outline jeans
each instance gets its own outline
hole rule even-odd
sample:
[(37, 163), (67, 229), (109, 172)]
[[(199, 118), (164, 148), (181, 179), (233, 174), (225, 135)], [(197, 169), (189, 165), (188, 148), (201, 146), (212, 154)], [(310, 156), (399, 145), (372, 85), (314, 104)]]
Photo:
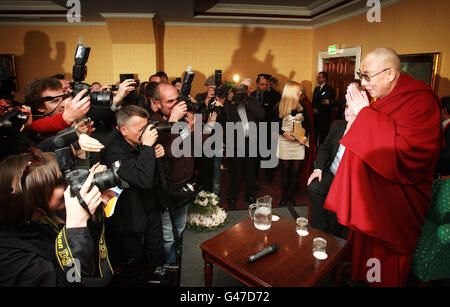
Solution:
[(221, 187), (221, 167), (222, 157), (213, 157), (214, 160), (213, 165), (213, 177), (212, 192), (218, 196), (220, 197)]
[[(172, 224), (169, 212), (167, 208), (161, 214), (162, 227), (163, 233), (163, 239), (164, 251), (166, 259), (166, 263), (176, 263), (176, 256), (175, 241), (172, 229)], [(187, 204), (182, 207), (174, 209), (174, 216), (175, 224), (181, 241), (181, 237), (186, 225), (187, 211)]]

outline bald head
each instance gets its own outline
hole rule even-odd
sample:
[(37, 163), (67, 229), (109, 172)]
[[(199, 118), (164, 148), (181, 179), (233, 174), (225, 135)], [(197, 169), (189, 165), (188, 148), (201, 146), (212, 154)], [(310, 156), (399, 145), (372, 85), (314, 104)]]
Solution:
[(369, 93), (374, 98), (380, 97), (381, 98), (387, 96), (394, 88), (400, 76), (401, 70), (401, 62), (397, 53), (392, 49), (382, 47), (384, 48), (378, 48), (368, 53), (364, 58), (360, 66), (360, 70), (363, 76), (361, 80), (361, 84)]
[(381, 66), (390, 67), (397, 71), (397, 72), (401, 72), (401, 61), (398, 55), (393, 49), (387, 48), (381, 47), (383, 48), (378, 48), (374, 50), (367, 54), (363, 61), (363, 62), (367, 60), (381, 65)]

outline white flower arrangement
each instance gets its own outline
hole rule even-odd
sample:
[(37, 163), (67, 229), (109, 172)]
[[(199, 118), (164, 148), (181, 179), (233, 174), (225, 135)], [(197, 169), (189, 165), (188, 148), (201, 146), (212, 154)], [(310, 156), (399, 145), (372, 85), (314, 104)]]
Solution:
[(205, 232), (212, 231), (224, 226), (227, 221), (227, 213), (221, 208), (217, 206), (220, 200), (218, 196), (213, 193), (202, 191), (197, 194), (197, 196), (193, 203), (189, 204), (188, 208), (187, 219), (187, 226), (192, 229)]

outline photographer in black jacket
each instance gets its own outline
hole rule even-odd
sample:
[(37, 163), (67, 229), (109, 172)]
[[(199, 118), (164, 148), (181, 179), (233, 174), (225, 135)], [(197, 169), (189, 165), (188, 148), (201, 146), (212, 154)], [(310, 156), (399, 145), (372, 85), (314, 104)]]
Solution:
[[(42, 153), (38, 151), (11, 156), (0, 162), (0, 286), (78, 286), (87, 285), (88, 279), (90, 286), (106, 285), (109, 281), (112, 271), (100, 278), (92, 280), (92, 276), (100, 276), (99, 271), (91, 264), (99, 262), (93, 259), (95, 245), (87, 227), (89, 216), (80, 204), (77, 198), (71, 196), (70, 187), (65, 188), (65, 183), (53, 153)], [(103, 169), (99, 166), (94, 166), (79, 193), (93, 215), (102, 200), (102, 195), (96, 186), (90, 188), (95, 171)], [(57, 212), (65, 209), (66, 216), (65, 223), (58, 217)], [(72, 268), (67, 272), (63, 271), (62, 267), (71, 264)], [(66, 254), (61, 248), (64, 244)]]
[[(237, 198), (239, 191), (239, 181), (241, 169), (244, 171), (245, 193), (247, 202), (251, 204), (256, 202), (255, 195), (255, 172), (257, 152), (257, 131), (256, 126), (258, 122), (264, 119), (265, 113), (264, 109), (255, 97), (249, 96), (248, 86), (244, 84), (240, 84), (234, 91), (234, 94), (231, 102), (227, 102), (224, 107), (227, 122), (233, 122), (237, 128), (239, 122), (242, 124), (244, 136), (244, 143), (245, 149), (239, 146), (238, 138), (243, 137), (238, 133), (236, 136), (236, 131), (233, 131), (234, 136), (227, 134), (227, 140), (226, 144), (227, 150), (227, 157), (229, 168), (229, 172), (228, 176), (229, 180), (228, 209), (236, 209)], [(229, 148), (234, 145), (234, 152), (229, 156)], [(252, 154), (251, 149), (256, 148), (256, 152)], [(233, 144), (230, 143), (233, 139)]]
[(119, 110), (116, 114), (117, 125), (118, 129), (112, 132), (107, 138), (103, 160), (107, 166), (119, 160), (121, 164), (118, 174), (120, 178), (128, 183), (130, 187), (123, 190), (118, 199), (114, 213), (106, 222), (106, 238), (110, 250), (112, 265), (122, 272), (116, 275), (119, 283), (129, 285), (144, 285), (151, 278), (155, 268), (164, 262), (161, 219), (156, 203), (154, 185), (156, 159), (164, 156), (164, 148), (160, 145), (154, 145), (159, 135), (152, 125), (147, 126), (149, 115), (147, 111), (142, 108), (132, 105), (127, 105)]

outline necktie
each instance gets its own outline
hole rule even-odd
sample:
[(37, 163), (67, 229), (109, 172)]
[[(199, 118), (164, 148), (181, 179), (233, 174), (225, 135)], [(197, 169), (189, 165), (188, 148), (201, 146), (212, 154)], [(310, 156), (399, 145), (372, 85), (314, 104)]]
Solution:
[(260, 103), (261, 105), (263, 102), (263, 93), (258, 93), (258, 100)]

